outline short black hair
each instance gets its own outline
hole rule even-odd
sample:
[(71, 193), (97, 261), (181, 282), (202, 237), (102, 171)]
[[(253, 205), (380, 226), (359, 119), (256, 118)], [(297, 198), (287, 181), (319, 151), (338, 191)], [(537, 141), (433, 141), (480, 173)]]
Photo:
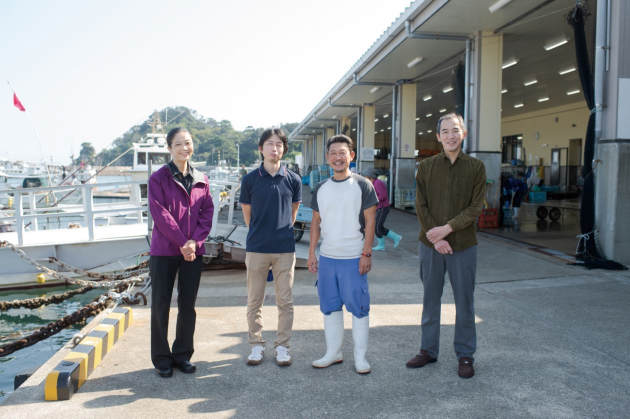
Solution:
[(183, 132), (188, 133), (191, 137), (192, 139), (192, 133), (187, 129), (183, 127), (177, 127), (172, 129), (168, 132), (166, 140), (167, 141), (167, 145), (170, 149), (172, 147), (172, 143), (174, 138), (178, 133)]
[[(264, 131), (260, 137), (258, 145), (259, 149), (262, 148), (265, 142), (275, 134), (281, 141), (283, 145), (283, 150), (282, 155), (284, 156), (288, 151), (288, 142), (287, 138), (282, 129), (276, 128), (271, 128)], [(261, 159), (265, 159), (261, 152)]]
[(331, 145), (335, 143), (342, 143), (346, 144), (349, 150), (353, 152), (353, 142), (351, 138), (345, 135), (341, 134), (332, 137), (327, 141), (326, 148), (326, 152), (328, 153)]

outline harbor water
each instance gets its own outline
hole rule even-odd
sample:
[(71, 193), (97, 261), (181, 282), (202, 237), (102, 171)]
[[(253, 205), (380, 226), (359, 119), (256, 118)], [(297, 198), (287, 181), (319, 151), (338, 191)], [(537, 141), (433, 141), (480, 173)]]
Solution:
[[(16, 341), (38, 330), (44, 326), (78, 310), (98, 296), (107, 291), (102, 289), (96, 289), (84, 294), (75, 296), (59, 304), (53, 304), (35, 309), (12, 309), (5, 312), (0, 312), (0, 346)], [(0, 357), (0, 405), (14, 389), (14, 376), (28, 370), (41, 366), (61, 348), (85, 325), (77, 324), (47, 339), (27, 348), (15, 352), (5, 357)], [(0, 292), (0, 301), (8, 301), (50, 296), (78, 288), (77, 286), (61, 286), (50, 288), (44, 288), (29, 290)], [(38, 219), (39, 228), (50, 229), (67, 228), (70, 223), (82, 224), (85, 219), (81, 216), (70, 216), (60, 213), (59, 217)], [(96, 187), (100, 183), (125, 182), (125, 176), (98, 176)], [(69, 205), (81, 203), (81, 194), (76, 193), (61, 201)], [(95, 199), (98, 203), (121, 202), (118, 198), (104, 197)], [(112, 187), (99, 187), (100, 191), (112, 189)], [(46, 207), (46, 202), (42, 201), (38, 206)]]
[[(0, 312), (0, 346), (16, 341), (37, 331), (48, 324), (76, 311), (107, 291), (103, 289), (95, 289), (83, 294), (77, 295), (58, 304), (52, 304), (34, 309), (21, 308)], [(10, 355), (0, 358), (0, 404), (14, 391), (14, 376), (25, 371), (41, 366), (71, 339), (86, 323), (73, 325), (57, 334), (34, 345), (17, 351)], [(0, 301), (9, 301), (51, 296), (79, 288), (78, 286), (60, 286), (49, 288), (0, 292)], [(88, 317), (87, 322), (92, 319)]]

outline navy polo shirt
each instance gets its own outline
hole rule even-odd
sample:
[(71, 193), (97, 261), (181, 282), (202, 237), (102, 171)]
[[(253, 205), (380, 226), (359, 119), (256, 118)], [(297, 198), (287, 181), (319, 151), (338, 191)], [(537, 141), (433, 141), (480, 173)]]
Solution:
[(258, 253), (288, 253), (295, 252), (295, 245), (293, 231), (292, 204), (301, 202), (302, 183), (299, 176), (283, 167), (272, 177), (261, 164), (259, 168), (244, 176), (242, 182), (239, 202), (243, 205), (251, 205), (251, 217), (246, 244), (246, 251)]

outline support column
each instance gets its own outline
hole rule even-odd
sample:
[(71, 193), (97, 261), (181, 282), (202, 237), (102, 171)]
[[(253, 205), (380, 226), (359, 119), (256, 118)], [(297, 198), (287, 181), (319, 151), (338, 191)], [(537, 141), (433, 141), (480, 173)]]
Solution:
[(473, 83), (471, 89), (470, 110), (469, 114), (471, 119), (468, 128), (469, 155), (483, 161), (485, 165), (487, 178), (495, 182), (488, 188), (488, 201), (491, 206), (497, 206), (498, 202), (494, 198), (497, 190), (500, 186), (501, 160), (501, 101), (503, 50), (503, 39), (502, 34), (495, 35), (491, 32), (479, 32), (475, 39), (470, 72)]
[(374, 165), (375, 127), (375, 107), (372, 105), (363, 105), (362, 117), (360, 123), (361, 136), (362, 140), (360, 154), (360, 159), (358, 166), (359, 171)]
[(595, 87), (603, 87), (603, 103), (596, 103), (598, 110), (597, 118), (601, 118), (601, 135), (596, 145), (596, 164), (594, 163), (596, 209), (595, 227), (601, 250), (607, 258), (630, 266), (630, 220), (627, 216), (630, 199), (630, 128), (627, 120), (630, 113), (630, 51), (627, 47), (630, 43), (630, 33), (627, 29), (630, 24), (630, 4), (622, 0), (611, 0), (611, 11), (606, 11), (606, 2), (602, 1), (598, 2), (598, 28), (596, 46), (599, 53), (605, 54), (606, 37), (605, 22), (601, 25), (599, 17), (609, 15), (610, 19), (609, 35), (610, 43), (609, 57), (605, 56), (596, 62)]
[(395, 132), (398, 138), (396, 146), (396, 167), (395, 188), (414, 188), (415, 184), (415, 166), (416, 110), (417, 86), (414, 82), (400, 86), (397, 126)]
[(316, 135), (316, 150), (317, 150), (315, 158), (315, 164), (318, 165), (323, 164), (322, 161), (326, 162), (325, 161), (325, 157), (324, 155), (325, 153), (323, 145), (324, 142), (323, 137), (323, 133), (321, 133)]
[(325, 129), (326, 133), (326, 135), (324, 139), (323, 146), (322, 151), (323, 149), (323, 160), (322, 164), (328, 164), (326, 157), (326, 144), (328, 140), (329, 139), (335, 135), (336, 135), (336, 130), (334, 127), (330, 127)]

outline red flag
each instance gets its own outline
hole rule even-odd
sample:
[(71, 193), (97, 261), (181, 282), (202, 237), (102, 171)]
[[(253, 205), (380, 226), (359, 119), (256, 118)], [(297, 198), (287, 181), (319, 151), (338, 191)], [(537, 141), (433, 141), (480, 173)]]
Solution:
[(21, 102), (20, 101), (15, 93), (14, 94), (14, 105), (21, 111), (25, 111), (25, 109)]

